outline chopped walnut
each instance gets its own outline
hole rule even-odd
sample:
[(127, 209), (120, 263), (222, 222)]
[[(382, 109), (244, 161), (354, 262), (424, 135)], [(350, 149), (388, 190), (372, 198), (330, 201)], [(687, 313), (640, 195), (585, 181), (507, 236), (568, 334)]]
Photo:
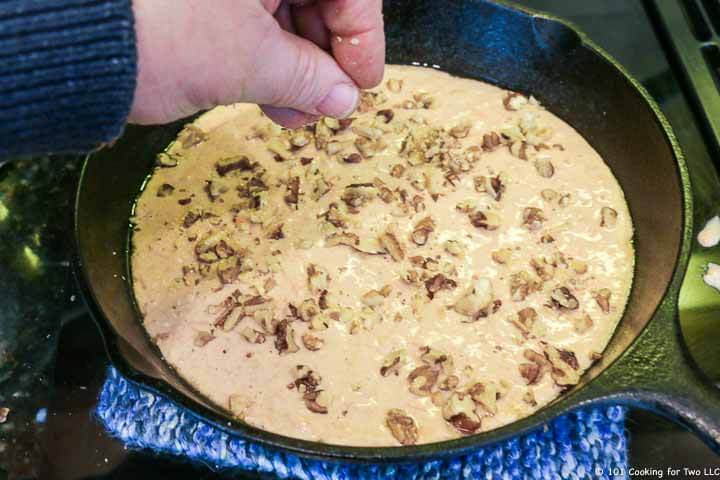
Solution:
[(431, 109), (435, 102), (435, 98), (430, 95), (430, 94), (426, 92), (421, 91), (414, 94), (413, 98), (418, 106), (425, 109)]
[(481, 421), (475, 410), (475, 404), (470, 395), (454, 392), (443, 406), (442, 411), (443, 417), (459, 431), (464, 434), (471, 434), (478, 430), (481, 426)]
[(295, 341), (295, 333), (293, 327), (289, 324), (288, 320), (283, 320), (278, 322), (275, 328), (275, 346), (279, 354), (282, 355), (299, 351), (299, 348)]
[(310, 290), (313, 294), (318, 294), (326, 290), (329, 285), (329, 275), (325, 269), (315, 264), (311, 264), (307, 266), (308, 283)]
[(601, 219), (600, 226), (602, 227), (611, 228), (615, 226), (617, 222), (618, 214), (616, 210), (612, 208), (608, 207), (602, 207), (600, 213)]
[(235, 156), (221, 159), (215, 163), (215, 167), (216, 171), (219, 176), (223, 177), (232, 172), (237, 171), (248, 171), (254, 168), (253, 164), (247, 156)]
[(346, 158), (345, 163), (360, 163), (362, 158), (369, 159), (382, 152), (387, 146), (382, 140), (371, 140), (367, 138), (359, 137), (355, 141), (354, 145), (357, 148), (361, 155), (355, 154), (351, 154), (350, 157), (356, 156), (354, 160), (350, 161)]
[(551, 376), (557, 385), (562, 386), (576, 385), (579, 381), (579, 376), (578, 372), (579, 366), (576, 356), (573, 352), (548, 345), (545, 348), (545, 354), (548, 360), (552, 365)]
[(393, 119), (394, 118), (394, 114), (393, 110), (389, 109), (382, 109), (384, 110), (379, 110), (376, 115), (378, 117), (382, 119), (382, 120), (385, 124), (389, 124)]
[(321, 349), (324, 345), (324, 341), (323, 339), (312, 334), (307, 332), (302, 335), (302, 342), (305, 347), (306, 348), (311, 351), (316, 351)]
[(399, 261), (403, 260), (405, 255), (402, 247), (396, 236), (390, 232), (386, 232), (379, 237), (379, 241), (381, 246), (390, 254), (391, 258), (395, 261)]
[(438, 370), (428, 365), (423, 365), (414, 369), (408, 376), (408, 380), (410, 392), (419, 396), (430, 396), (432, 389), (438, 380), (439, 374)]
[(400, 409), (392, 409), (387, 412), (386, 419), (386, 423), (394, 438), (402, 445), (413, 445), (417, 442), (419, 435), (417, 426), (413, 418), (407, 415), (406, 412)]
[(610, 309), (610, 301), (612, 294), (611, 289), (604, 288), (594, 293), (594, 297), (597, 303), (601, 310), (605, 313), (609, 313)]
[(454, 370), (454, 363), (452, 357), (446, 353), (428, 346), (424, 346), (420, 348), (421, 356), (421, 360), (428, 365), (441, 369), (444, 374), (451, 375)]
[(522, 217), (523, 221), (523, 225), (530, 230), (537, 230), (542, 228), (542, 224), (546, 219), (541, 209), (534, 207), (526, 207), (523, 211)]
[(419, 246), (423, 246), (427, 243), (429, 236), (435, 229), (435, 223), (433, 219), (428, 216), (419, 221), (415, 226), (411, 236), (412, 242)]
[(588, 266), (586, 262), (580, 260), (574, 259), (570, 261), (570, 267), (578, 274), (583, 274), (587, 272), (588, 270)]
[(553, 202), (557, 201), (560, 196), (560, 194), (554, 190), (550, 189), (543, 189), (541, 192), (541, 196), (545, 201), (549, 202)]
[(340, 199), (351, 209), (351, 212), (356, 212), (358, 208), (362, 207), (375, 198), (377, 192), (375, 186), (369, 183), (367, 184), (353, 184), (346, 187)]
[(403, 175), (405, 171), (405, 167), (401, 164), (395, 164), (391, 169), (390, 173), (393, 177), (397, 178), (401, 178)]
[(175, 187), (172, 185), (167, 183), (163, 183), (158, 189), (156, 195), (158, 197), (167, 197), (173, 194)]
[(307, 299), (302, 302), (297, 310), (298, 315), (300, 319), (306, 322), (309, 322), (316, 316), (320, 313), (320, 311), (314, 299)]
[(517, 111), (523, 108), (529, 103), (528, 98), (521, 94), (514, 92), (508, 92), (508, 94), (504, 97), (503, 101), (503, 105), (506, 110), (511, 111)]
[(551, 305), (557, 309), (562, 310), (575, 310), (579, 308), (579, 303), (577, 299), (567, 287), (562, 286), (552, 290), (550, 297)]
[(510, 280), (510, 293), (513, 301), (524, 301), (528, 295), (540, 290), (541, 286), (540, 282), (534, 279), (525, 271), (520, 271), (522, 272), (512, 273)]
[(284, 138), (277, 137), (273, 137), (267, 142), (266, 147), (269, 151), (273, 154), (276, 161), (286, 161), (292, 159), (293, 155), (292, 150), (291, 152), (292, 145), (288, 139)]
[(549, 281), (554, 277), (555, 271), (555, 265), (544, 257), (540, 256), (531, 259), (530, 264), (539, 278), (544, 281)]
[(479, 210), (468, 215), (471, 223), (474, 227), (486, 230), (491, 231), (498, 229), (501, 223), (501, 220), (499, 215), (493, 212), (489, 211), (484, 212)]
[(246, 327), (241, 331), (241, 335), (247, 342), (255, 344), (263, 344), (266, 340), (265, 334), (254, 329), (250, 327)]
[(483, 151), (489, 152), (493, 151), (499, 147), (502, 143), (500, 135), (496, 132), (493, 132), (483, 135), (482, 146)]
[(380, 369), (381, 376), (385, 377), (391, 374), (399, 375), (399, 370), (403, 367), (407, 360), (407, 350), (401, 349), (392, 352), (386, 357)]
[(464, 122), (453, 127), (449, 130), (449, 134), (456, 139), (460, 139), (465, 138), (468, 136), (472, 126), (469, 122)]
[(497, 413), (498, 409), (497, 410), (498, 389), (494, 382), (475, 382), (467, 391), (467, 393), (476, 404), (479, 407), (488, 415), (493, 415)]
[(328, 414), (329, 399), (328, 394), (324, 391), (320, 390), (306, 393), (303, 395), (303, 399), (308, 410), (314, 413), (323, 414)]
[(493, 177), (480, 176), (474, 178), (474, 182), (475, 190), (481, 193), (486, 193), (496, 201), (500, 201), (505, 190), (505, 186), (502, 180), (501, 174)]
[(455, 240), (446, 240), (443, 245), (445, 251), (452, 255), (456, 257), (463, 257), (465, 253), (464, 247), (459, 241)]
[(162, 168), (168, 168), (177, 167), (178, 163), (180, 157), (178, 155), (172, 154), (168, 152), (162, 152), (157, 155), (156, 160), (156, 165)]
[(479, 278), (476, 282), (473, 288), (465, 292), (465, 294), (456, 301), (452, 308), (459, 314), (468, 317), (473, 321), (477, 320), (481, 317), (483, 310), (490, 305), (493, 300), (493, 292), (491, 280), (487, 278)]
[(522, 160), (528, 160), (533, 158), (536, 156), (536, 152), (534, 148), (524, 141), (516, 141), (509, 144), (509, 150), (512, 155)]
[(299, 197), (300, 193), (300, 178), (296, 176), (289, 179), (286, 189), (287, 189), (286, 195), (284, 197), (285, 203), (289, 206), (296, 209), (298, 208)]
[(439, 273), (425, 280), (425, 285), (429, 299), (433, 299), (435, 294), (441, 290), (450, 290), (454, 289), (457, 285), (456, 281), (446, 277), (443, 273)]
[(404, 81), (400, 79), (389, 79), (386, 83), (387, 88), (390, 92), (397, 93), (401, 92), (403, 87)]
[(384, 301), (386, 297), (376, 290), (370, 290), (364, 294), (361, 298), (362, 302), (367, 306), (372, 308), (380, 306)]
[(523, 335), (527, 335), (531, 332), (536, 321), (538, 316), (534, 308), (530, 307), (525, 307), (527, 308), (522, 309), (508, 319), (517, 327)]
[(528, 405), (531, 407), (535, 407), (537, 406), (537, 402), (533, 391), (532, 390), (528, 390), (524, 393), (523, 397), (523, 401)]
[(539, 383), (547, 370), (548, 370), (549, 366), (548, 362), (545, 356), (530, 349), (526, 349), (523, 353), (524, 358), (530, 361), (532, 363), (523, 363), (519, 365), (519, 371), (522, 377), (526, 380), (528, 385), (533, 385)]
[(535, 160), (534, 165), (538, 173), (541, 177), (548, 178), (552, 177), (555, 173), (555, 169), (552, 163), (548, 158), (543, 157)]
[(331, 235), (326, 238), (326, 246), (333, 246), (342, 245), (354, 247), (358, 246), (360, 242), (359, 236), (353, 233), (346, 232), (336, 233)]

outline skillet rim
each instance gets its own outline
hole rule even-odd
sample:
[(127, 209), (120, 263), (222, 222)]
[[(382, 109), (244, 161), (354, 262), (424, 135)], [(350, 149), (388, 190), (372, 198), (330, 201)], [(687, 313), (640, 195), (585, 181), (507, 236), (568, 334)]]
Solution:
[(588, 400), (577, 394), (586, 390), (588, 386), (607, 376), (612, 365), (622, 360), (636, 344), (649, 324), (655, 320), (662, 306), (670, 300), (676, 311), (678, 293), (689, 258), (692, 229), (692, 198), (688, 168), (673, 129), (655, 101), (641, 84), (607, 52), (596, 44), (581, 30), (567, 20), (503, 0), (494, 0), (502, 8), (517, 11), (525, 15), (559, 24), (578, 35), (579, 46), (598, 56), (618, 72), (640, 96), (651, 110), (673, 153), (681, 189), (682, 234), (672, 276), (664, 293), (664, 297), (645, 325), (620, 355), (592, 380), (572, 393), (561, 397), (532, 415), (490, 431), (446, 441), (410, 446), (358, 447), (328, 444), (289, 437), (269, 432), (234, 420), (201, 405), (181, 394), (165, 382), (139, 372), (127, 362), (119, 347), (120, 338), (115, 332), (99, 306), (83, 266), (80, 246), (78, 212), (80, 205), (80, 196), (91, 154), (86, 157), (79, 181), (75, 204), (74, 234), (76, 246), (73, 271), (86, 304), (101, 333), (106, 351), (112, 364), (128, 381), (169, 399), (186, 409), (200, 420), (210, 423), (226, 432), (274, 449), (312, 459), (361, 463), (408, 463), (461, 455), (537, 429), (545, 423), (590, 403), (601, 403), (606, 401), (602, 396)]

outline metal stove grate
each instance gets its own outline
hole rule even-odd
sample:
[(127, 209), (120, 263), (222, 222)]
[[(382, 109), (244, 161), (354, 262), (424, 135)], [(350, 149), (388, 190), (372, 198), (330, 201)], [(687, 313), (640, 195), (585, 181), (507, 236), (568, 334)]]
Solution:
[(714, 148), (718, 164), (720, 167), (720, 0), (646, 0), (645, 5), (662, 38), (674, 57), (674, 62), (682, 73), (692, 101), (703, 125), (710, 144)]

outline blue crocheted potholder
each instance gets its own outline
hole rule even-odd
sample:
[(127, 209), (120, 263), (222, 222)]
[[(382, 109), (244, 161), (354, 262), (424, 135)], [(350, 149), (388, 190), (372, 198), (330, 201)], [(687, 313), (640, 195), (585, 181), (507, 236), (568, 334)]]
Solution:
[(163, 397), (145, 390), (129, 382), (111, 367), (101, 393), (96, 414), (107, 430), (131, 448), (149, 449), (155, 452), (183, 456), (220, 470), (240, 469), (273, 474), (280, 478), (294, 478), (311, 480), (390, 479), (590, 479), (626, 478), (627, 466), (627, 440), (624, 428), (625, 408), (617, 406), (588, 408), (561, 416), (538, 431), (497, 444), (460, 457), (407, 465), (366, 465), (346, 464), (307, 459), (274, 450), (217, 429)]

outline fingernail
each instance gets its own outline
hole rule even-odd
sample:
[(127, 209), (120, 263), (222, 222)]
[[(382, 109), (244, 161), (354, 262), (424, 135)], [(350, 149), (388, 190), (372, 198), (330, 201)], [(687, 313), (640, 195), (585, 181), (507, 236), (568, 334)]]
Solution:
[(332, 88), (328, 94), (316, 108), (323, 115), (336, 118), (344, 118), (350, 115), (355, 109), (357, 105), (359, 96), (359, 91), (354, 85), (346, 84), (338, 84)]

